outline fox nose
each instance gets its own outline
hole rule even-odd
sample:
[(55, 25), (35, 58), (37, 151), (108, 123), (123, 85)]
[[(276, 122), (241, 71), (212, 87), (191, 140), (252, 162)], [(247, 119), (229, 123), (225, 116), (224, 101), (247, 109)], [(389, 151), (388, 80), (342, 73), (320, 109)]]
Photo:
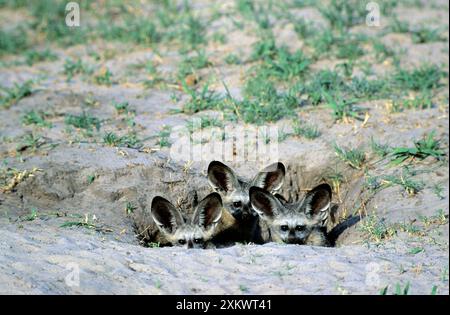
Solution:
[(188, 249), (192, 249), (193, 247), (193, 243), (194, 242), (191, 241), (187, 242), (187, 247)]
[(252, 216), (252, 211), (250, 206), (248, 205), (244, 205), (244, 206), (242, 210), (242, 215), (243, 219), (245, 219), (251, 216)]
[(294, 244), (298, 243), (298, 241), (295, 235), (295, 232), (293, 230), (289, 230), (291, 231), (289, 232), (287, 240), (288, 244)]

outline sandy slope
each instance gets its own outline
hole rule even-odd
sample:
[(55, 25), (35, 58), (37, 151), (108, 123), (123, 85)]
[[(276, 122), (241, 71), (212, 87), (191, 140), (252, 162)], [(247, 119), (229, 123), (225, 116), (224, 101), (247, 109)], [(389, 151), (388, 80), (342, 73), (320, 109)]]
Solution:
[[(381, 288), (389, 285), (388, 294), (395, 290), (395, 283), (402, 283), (402, 289), (407, 282), (411, 283), (410, 294), (431, 294), (432, 286), (436, 285), (440, 294), (449, 294), (448, 280), (443, 280), (444, 274), (443, 263), (448, 260), (448, 252), (437, 246), (429, 246), (424, 252), (417, 254), (410, 253), (410, 247), (400, 242), (380, 247), (348, 246), (336, 249), (272, 244), (260, 246), (239, 246), (215, 250), (184, 250), (173, 248), (151, 249), (129, 244), (82, 230), (61, 230), (50, 223), (39, 219), (33, 222), (23, 223), (19, 229), (17, 224), (2, 224), (0, 231), (0, 293), (79, 294), (202, 294), (377, 294)], [(79, 287), (74, 282), (73, 271), (79, 269)]]

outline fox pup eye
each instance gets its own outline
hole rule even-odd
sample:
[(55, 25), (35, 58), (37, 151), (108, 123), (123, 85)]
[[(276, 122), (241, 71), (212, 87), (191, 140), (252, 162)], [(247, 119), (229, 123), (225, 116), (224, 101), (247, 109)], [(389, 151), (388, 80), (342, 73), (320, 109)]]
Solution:
[(199, 238), (195, 238), (197, 239), (194, 239), (194, 243), (199, 244), (200, 244), (204, 241), (203, 240)]
[(306, 227), (303, 225), (297, 225), (296, 228), (297, 231), (304, 231)]
[(284, 232), (289, 230), (289, 227), (286, 225), (281, 225), (280, 227), (281, 231), (285, 231)]
[(236, 201), (238, 202), (233, 202), (233, 207), (236, 208), (240, 208), (242, 206), (242, 202), (240, 201)]
[(186, 240), (182, 239), (179, 239), (178, 242), (181, 246), (182, 245), (186, 244)]

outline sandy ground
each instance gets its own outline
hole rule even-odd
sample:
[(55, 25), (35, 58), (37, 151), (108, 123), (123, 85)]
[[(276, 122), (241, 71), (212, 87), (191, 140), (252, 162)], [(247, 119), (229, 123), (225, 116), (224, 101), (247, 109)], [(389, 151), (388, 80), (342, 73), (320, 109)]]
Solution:
[(76, 229), (67, 233), (39, 219), (37, 222), (25, 223), (20, 228), (6, 223), (1, 232), (0, 280), (4, 285), (0, 290), (2, 294), (224, 294), (378, 294), (380, 289), (389, 285), (388, 292), (395, 292), (394, 283), (412, 282), (410, 294), (431, 294), (432, 285), (437, 285), (439, 294), (448, 294), (448, 284), (442, 264), (449, 256), (440, 246), (429, 246), (423, 253), (413, 254), (402, 242), (393, 242), (383, 247), (349, 246), (334, 248), (268, 244), (260, 246), (240, 245), (225, 249), (209, 250), (185, 250), (173, 248), (152, 249), (103, 238), (95, 233), (85, 233)]
[[(0, 191), (0, 293), (13, 294), (378, 294), (387, 287), (386, 294), (394, 294), (398, 288), (409, 287), (409, 294), (449, 294), (449, 206), (449, 176), (448, 161), (423, 160), (414, 164), (417, 174), (412, 178), (427, 185), (418, 193), (410, 196), (398, 185), (387, 188), (368, 198), (364, 183), (368, 175), (363, 171), (351, 169), (336, 157), (332, 144), (369, 148), (371, 137), (393, 146), (412, 146), (413, 141), (434, 130), (448, 159), (448, 78), (444, 79), (444, 87), (437, 92), (437, 106), (423, 110), (408, 110), (393, 114), (386, 111), (387, 100), (368, 101), (358, 105), (369, 111), (368, 120), (336, 123), (329, 109), (322, 106), (301, 108), (298, 118), (317, 126), (322, 136), (313, 140), (290, 136), (278, 144), (279, 160), (288, 166), (288, 179), (283, 191), (286, 197), (312, 187), (337, 168), (346, 177), (333, 201), (339, 206), (338, 217), (344, 219), (351, 214), (374, 216), (389, 225), (397, 225), (396, 233), (378, 242), (362, 231), (367, 218), (346, 229), (339, 237), (336, 248), (327, 248), (273, 244), (257, 245), (237, 245), (229, 248), (188, 251), (174, 248), (144, 248), (136, 236), (153, 224), (149, 215), (151, 199), (158, 194), (170, 199), (188, 194), (194, 188), (202, 194), (209, 192), (205, 174), (209, 160), (194, 163), (172, 160), (170, 148), (159, 148), (158, 135), (164, 126), (179, 127), (208, 111), (191, 116), (172, 112), (186, 103), (186, 96), (177, 89), (147, 88), (138, 83), (148, 75), (131, 69), (128, 65), (154, 58), (157, 54), (149, 49), (99, 41), (88, 48), (115, 53), (101, 62), (112, 71), (115, 80), (111, 86), (97, 86), (79, 74), (68, 82), (62, 71), (65, 58), (79, 56), (94, 63), (83, 44), (67, 48), (53, 47), (60, 59), (36, 64), (0, 67), (0, 85), (8, 87), (31, 78), (40, 78), (35, 91), (9, 108), (0, 108), (0, 157), (4, 167), (33, 172), (20, 180), (12, 190)], [(412, 8), (400, 17), (411, 22), (434, 20), (447, 28), (447, 42), (415, 44), (403, 34), (387, 34), (382, 39), (387, 45), (405, 50), (400, 62), (405, 68), (426, 62), (436, 64), (448, 72), (448, 16), (435, 8), (422, 9)], [(222, 79), (235, 97), (241, 94), (242, 80), (248, 65), (227, 65), (222, 62), (225, 51), (248, 55), (255, 38), (249, 31), (232, 30), (225, 45), (209, 45), (206, 50), (214, 64), (212, 86), (223, 92)], [(136, 125), (133, 129), (140, 139), (145, 139), (140, 149), (110, 147), (103, 143), (102, 136), (111, 130), (123, 136), (129, 129), (124, 116), (117, 113), (111, 103), (129, 101)], [(102, 120), (101, 130), (88, 137), (79, 129), (66, 130), (65, 115), (86, 112)], [(180, 58), (177, 50), (164, 47), (157, 57), (163, 76), (176, 70), (174, 65)], [(20, 118), (31, 109), (46, 112), (53, 128), (23, 125)], [(391, 174), (398, 171), (369, 154), (367, 171), (373, 176)], [(296, 49), (303, 44), (295, 40), (292, 27), (277, 26), (278, 40)], [(241, 175), (252, 176), (265, 162), (230, 162)], [(26, 148), (18, 153), (17, 146), (29, 132), (40, 135), (42, 143), (36, 149)], [(326, 23), (315, 8), (303, 8), (292, 12), (322, 24)], [(60, 226), (68, 222), (82, 222), (87, 215), (94, 228)], [(286, 118), (272, 124), (285, 132), (292, 131), (291, 119)], [(336, 60), (319, 60), (311, 69), (326, 69), (334, 67)], [(373, 66), (376, 75), (385, 73), (391, 64)], [(228, 20), (219, 19), (216, 28), (226, 27)], [(133, 205), (133, 213), (126, 213), (127, 202)], [(419, 228), (418, 232), (399, 226)], [(15, 56), (5, 56), (4, 60), (14, 60)], [(440, 195), (434, 192), (437, 186), (441, 187)], [(225, 128), (234, 126), (227, 121)]]

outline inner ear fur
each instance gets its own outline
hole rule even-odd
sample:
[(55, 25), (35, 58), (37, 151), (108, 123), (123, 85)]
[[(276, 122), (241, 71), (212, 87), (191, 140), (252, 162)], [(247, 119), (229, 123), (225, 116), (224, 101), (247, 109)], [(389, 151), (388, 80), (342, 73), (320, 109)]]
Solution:
[(270, 165), (265, 168), (256, 175), (252, 182), (253, 186), (259, 187), (269, 192), (273, 193), (277, 191), (282, 187), (286, 173), (286, 169), (283, 163), (278, 162)]
[(236, 173), (229, 167), (221, 162), (217, 161), (212, 161), (209, 165), (207, 170), (208, 178), (209, 183), (214, 190), (218, 192), (229, 192), (233, 190), (238, 185), (238, 181)]
[(280, 201), (269, 192), (259, 187), (253, 186), (250, 190), (249, 196), (252, 207), (258, 214), (262, 218), (267, 220), (271, 220), (278, 212), (278, 210), (281, 205)]
[(331, 203), (332, 195), (332, 189), (327, 183), (319, 185), (307, 193), (306, 198), (310, 211), (311, 215), (315, 216), (319, 215), (325, 217), (328, 215)]
[(211, 193), (202, 200), (199, 203), (194, 213), (193, 218), (193, 223), (202, 226), (204, 229), (208, 230), (216, 226), (219, 222), (222, 216), (222, 212), (223, 206), (221, 196), (217, 193)]
[(184, 220), (179, 210), (170, 202), (166, 199), (159, 196), (153, 197), (151, 208), (151, 214), (154, 221), (158, 227), (168, 233), (173, 233), (177, 226), (181, 225), (184, 221)]

